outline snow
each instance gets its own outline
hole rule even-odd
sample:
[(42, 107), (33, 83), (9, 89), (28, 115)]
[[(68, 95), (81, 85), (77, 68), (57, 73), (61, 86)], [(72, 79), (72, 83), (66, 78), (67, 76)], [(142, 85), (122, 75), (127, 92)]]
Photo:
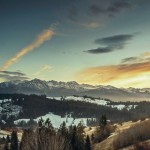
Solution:
[(126, 107), (124, 106), (126, 105), (121, 104), (117, 105), (111, 105), (112, 108), (118, 108), (116, 109), (121, 110)]
[(6, 135), (10, 135), (10, 132), (3, 130), (0, 129), (0, 138), (6, 138), (8, 136)]
[(117, 105), (110, 105), (110, 107), (114, 108), (118, 108), (116, 109), (121, 110), (125, 108), (128, 110), (133, 109), (131, 108), (135, 109), (138, 105), (128, 105), (128, 106), (121, 104)]
[[(136, 107), (138, 105), (129, 105), (127, 106), (123, 104), (113, 105), (110, 104), (110, 101), (102, 100), (104, 99), (93, 98), (78, 96), (68, 96), (62, 98), (65, 100), (65, 101), (69, 101), (70, 100), (84, 102), (95, 104), (104, 106), (108, 107), (117, 108), (119, 110), (121, 110), (125, 108), (128, 110), (129, 110)], [(59, 100), (59, 101), (63, 99), (61, 98), (63, 97), (46, 97), (49, 99), (52, 99)]]
[(14, 124), (16, 124), (16, 125), (21, 122), (22, 122), (22, 121), (27, 123), (28, 121), (29, 123), (30, 119), (19, 119), (15, 121), (14, 120)]
[[(95, 99), (87, 98), (76, 96), (67, 96), (65, 97), (64, 98), (63, 96), (64, 100), (68, 100), (67, 101), (71, 100), (85, 102), (96, 104), (101, 105), (106, 105), (110, 102), (105, 100), (99, 99)], [(46, 97), (49, 99), (61, 100), (62, 98), (62, 97), (50, 97)]]
[(0, 139), (3, 138), (7, 139), (5, 138), (8, 136), (4, 134), (5, 135), (1, 134), (0, 135)]
[(49, 99), (61, 100), (62, 97), (46, 97)]
[(0, 104), (1, 103), (11, 102), (13, 100), (9, 99), (2, 99), (4, 100), (0, 100)]
[[(40, 121), (38, 120), (41, 119), (41, 117), (42, 117), (43, 121), (44, 120), (45, 122), (48, 117), (50, 119), (52, 124), (55, 128), (59, 128), (62, 123), (65, 122), (66, 124), (66, 126), (77, 125), (81, 122), (86, 126), (87, 124), (87, 119), (91, 119), (89, 118), (75, 118), (71, 117), (71, 116), (70, 114), (65, 116), (66, 117), (62, 117), (58, 115), (56, 115), (50, 112), (50, 113), (47, 114), (43, 116), (37, 118), (33, 120), (37, 121), (36, 122)], [(20, 119), (15, 121), (14, 120), (14, 124), (16, 124), (16, 126), (19, 122), (23, 121), (27, 122), (31, 119)]]

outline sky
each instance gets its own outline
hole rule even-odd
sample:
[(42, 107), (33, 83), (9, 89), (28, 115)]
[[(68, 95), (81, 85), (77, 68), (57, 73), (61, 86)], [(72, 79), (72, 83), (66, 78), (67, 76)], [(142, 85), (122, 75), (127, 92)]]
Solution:
[(0, 0), (0, 82), (16, 80), (31, 80), (36, 78), (48, 81), (48, 80), (65, 81), (74, 81), (81, 83), (96, 85), (110, 85), (118, 87), (123, 87), (150, 88), (150, 34), (150, 18), (150, 1), (146, 0), (77, 0), (73, 1), (69, 0), (28, 0), (24, 1), (16, 0)]

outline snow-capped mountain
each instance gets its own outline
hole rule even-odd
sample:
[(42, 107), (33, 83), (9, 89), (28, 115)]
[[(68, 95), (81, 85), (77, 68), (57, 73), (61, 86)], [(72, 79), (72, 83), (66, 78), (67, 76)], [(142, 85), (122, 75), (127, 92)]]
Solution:
[(60, 82), (52, 80), (50, 81), (45, 81), (37, 79), (32, 79), (34, 80), (26, 81), (28, 80), (21, 81), (17, 80), (17, 81), (4, 82), (0, 83), (0, 93), (15, 93), (34, 94), (39, 94), (37, 95), (45, 94), (48, 96), (62, 96), (81, 95), (81, 96), (85, 95), (97, 97), (107, 98), (112, 100), (121, 101), (139, 101), (150, 100), (150, 88), (139, 89), (133, 88), (128, 88), (126, 89), (122, 88), (118, 88), (108, 85), (109, 86), (96, 85), (96, 86), (85, 84), (78, 84), (78, 83), (74, 81), (66, 82)]

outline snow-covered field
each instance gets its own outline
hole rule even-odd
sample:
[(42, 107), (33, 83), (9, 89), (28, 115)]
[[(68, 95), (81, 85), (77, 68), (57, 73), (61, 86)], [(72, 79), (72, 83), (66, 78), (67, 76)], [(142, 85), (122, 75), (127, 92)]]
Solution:
[[(58, 115), (56, 115), (52, 113), (49, 113), (45, 115), (40, 117), (39, 117), (35, 119), (34, 120), (38, 122), (41, 117), (42, 117), (42, 118), (44, 121), (49, 118), (52, 124), (55, 128), (59, 128), (62, 123), (65, 122), (66, 124), (66, 126), (74, 125), (78, 125), (81, 121), (86, 127), (87, 123), (87, 119), (91, 119), (89, 118), (74, 118), (70, 116), (72, 115), (67, 115), (63, 117), (62, 117)], [(17, 124), (21, 122), (21, 121), (25, 121), (26, 123), (31, 119), (20, 119), (15, 121), (14, 120), (14, 124)]]
[(88, 96), (88, 98), (80, 96), (68, 96), (64, 97), (48, 97), (46, 98), (53, 99), (63, 101), (70, 101), (68, 100), (79, 101), (84, 102), (91, 103), (99, 105), (108, 106), (106, 107), (118, 108), (116, 109), (121, 110), (125, 108), (129, 110), (136, 107), (138, 105), (129, 105), (127, 106), (123, 104), (113, 105), (109, 103), (111, 102), (106, 100), (95, 98), (89, 98)]

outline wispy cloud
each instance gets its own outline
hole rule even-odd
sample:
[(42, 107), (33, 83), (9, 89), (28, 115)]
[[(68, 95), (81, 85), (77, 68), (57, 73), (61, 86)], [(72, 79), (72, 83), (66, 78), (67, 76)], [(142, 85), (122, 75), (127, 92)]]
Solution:
[(87, 22), (85, 23), (80, 23), (81, 26), (88, 28), (96, 28), (104, 25), (102, 24), (104, 23), (96, 22)]
[(7, 81), (20, 80), (25, 80), (29, 79), (26, 74), (25, 74), (21, 72), (15, 71), (17, 72), (9, 71), (0, 71), (0, 78), (3, 80)]
[(23, 73), (18, 71), (14, 72), (10, 71), (0, 71), (0, 73), (11, 75), (26, 76), (24, 75), (27, 75)]
[(50, 39), (51, 39), (54, 34), (54, 33), (53, 29), (49, 28), (49, 29), (44, 30), (41, 34), (37, 36), (37, 37), (32, 43), (28, 45), (24, 48), (22, 49), (15, 55), (7, 61), (5, 63), (0, 69), (2, 71), (6, 70), (8, 68), (19, 59), (31, 51), (35, 49), (45, 42), (46, 41)]
[(53, 68), (52, 66), (48, 65), (44, 65), (40, 70), (33, 74), (35, 75), (33, 76), (37, 76), (41, 74), (46, 71), (49, 72), (51, 72)]
[(150, 52), (144, 52), (146, 53), (142, 53), (140, 56), (134, 57), (128, 57), (121, 60), (122, 65), (123, 64), (127, 64), (140, 63), (149, 62), (150, 60)]
[[(131, 81), (134, 85), (136, 84), (138, 80), (138, 85), (140, 80), (142, 83), (146, 76), (150, 76), (150, 55), (147, 51), (147, 53), (141, 54), (138, 58), (137, 56), (135, 60), (134, 56), (132, 59), (132, 57), (124, 59), (126, 63), (121, 63), (117, 65), (98, 66), (98, 67), (87, 68), (83, 70), (79, 73), (77, 77), (77, 81), (81, 83), (98, 84), (110, 84), (118, 86), (125, 86), (126, 83), (126, 86), (131, 85)], [(147, 84), (150, 80), (150, 77), (148, 81), (147, 79)]]
[(100, 45), (102, 45), (102, 46), (95, 49), (92, 49), (84, 51), (85, 52), (93, 54), (109, 53), (110, 52), (123, 49), (126, 46), (127, 42), (131, 40), (135, 35), (136, 34), (122, 34), (120, 35), (116, 35), (108, 37), (106, 37), (98, 39), (97, 39), (93, 42)]
[(136, 57), (130, 57), (122, 59), (122, 61), (120, 62), (124, 63), (136, 61), (138, 58)]

